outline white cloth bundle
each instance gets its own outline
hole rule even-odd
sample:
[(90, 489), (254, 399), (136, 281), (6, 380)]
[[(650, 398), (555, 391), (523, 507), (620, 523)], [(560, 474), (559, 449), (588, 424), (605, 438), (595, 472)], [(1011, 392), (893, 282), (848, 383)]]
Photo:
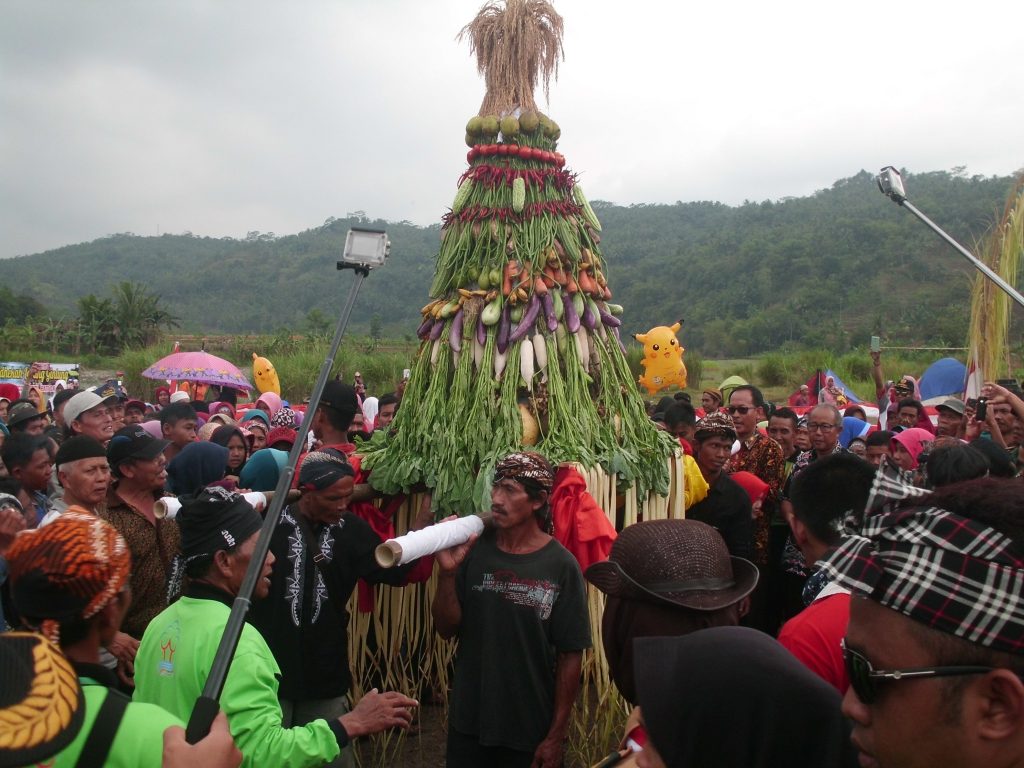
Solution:
[(484, 527), (484, 521), (480, 516), (473, 514), (464, 517), (439, 523), (384, 542), (376, 548), (375, 555), (377, 562), (383, 567), (392, 567), (410, 562), (423, 556), (467, 542), (471, 536), (480, 534)]
[[(154, 505), (154, 515), (158, 518), (174, 519), (180, 510), (182, 505), (178, 498), (172, 497), (165, 497), (158, 500)], [(268, 500), (268, 496), (272, 496), (272, 493), (268, 494), (257, 492), (242, 493), (242, 496), (247, 502), (254, 507), (256, 511), (261, 513), (265, 510)]]

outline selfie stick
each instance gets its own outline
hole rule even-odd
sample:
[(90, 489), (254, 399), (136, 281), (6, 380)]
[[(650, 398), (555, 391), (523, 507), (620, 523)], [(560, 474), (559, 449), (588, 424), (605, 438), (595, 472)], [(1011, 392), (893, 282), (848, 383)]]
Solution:
[(979, 259), (955, 240), (907, 200), (900, 175), (891, 165), (884, 168), (876, 179), (881, 191), (899, 205), (907, 209), (930, 228), (968, 260), (980, 271), (1000, 288), (1012, 299), (1020, 305), (1024, 307), (1024, 296), (1016, 290)]
[(389, 246), (383, 232), (359, 229), (353, 231), (383, 237), (382, 258), (374, 263), (349, 260), (349, 242), (354, 234), (350, 230), (346, 244), (345, 260), (337, 263), (337, 269), (353, 269), (355, 278), (344, 306), (327, 356), (322, 365), (297, 436), (288, 456), (288, 460), (279, 477), (238, 595), (235, 599), (201, 696), (197, 699), (189, 719), (186, 731), (187, 743), (194, 744), (207, 735), (219, 709), (219, 699), (241, 634), (257, 581), (261, 575), (272, 537), (288, 494), (299, 458), (305, 448), (313, 417), (329, 377), (354, 304), (362, 283), (372, 268), (383, 265)]

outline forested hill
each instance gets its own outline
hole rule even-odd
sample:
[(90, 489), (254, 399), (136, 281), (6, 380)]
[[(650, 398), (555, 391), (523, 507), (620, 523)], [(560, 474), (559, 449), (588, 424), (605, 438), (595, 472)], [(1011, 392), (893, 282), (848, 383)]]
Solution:
[[(630, 333), (685, 317), (682, 344), (707, 355), (740, 355), (790, 345), (826, 345), (837, 350), (864, 344), (872, 332), (903, 341), (959, 344), (965, 339), (973, 273), (967, 262), (921, 223), (878, 192), (872, 174), (863, 172), (807, 197), (731, 206), (710, 202), (622, 206), (594, 202), (603, 226), (602, 244), (616, 301), (625, 305), (625, 327)], [(108, 295), (115, 282), (143, 282), (182, 322), (183, 330), (201, 332), (270, 332), (283, 327), (302, 328), (311, 309), (318, 309), (334, 322), (352, 278), (334, 271), (347, 229), (353, 225), (386, 227), (393, 244), (390, 263), (365, 281), (353, 319), (353, 331), (367, 332), (372, 324), (387, 336), (411, 336), (419, 322), (418, 308), (426, 302), (439, 240), (439, 228), (361, 219), (331, 219), (319, 227), (289, 236), (251, 234), (244, 240), (176, 235), (149, 237), (120, 234), (39, 254), (0, 261), (0, 283), (37, 298), (56, 316), (74, 316), (77, 298), (87, 294)], [(1012, 177), (973, 177), (935, 172), (904, 176), (911, 201), (956, 238), (971, 247), (982, 238), (1002, 210), (1013, 183)]]

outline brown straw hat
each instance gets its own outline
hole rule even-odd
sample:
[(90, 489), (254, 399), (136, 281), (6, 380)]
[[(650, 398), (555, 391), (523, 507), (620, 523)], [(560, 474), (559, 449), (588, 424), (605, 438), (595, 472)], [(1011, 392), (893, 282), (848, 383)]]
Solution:
[(701, 611), (713, 611), (732, 605), (754, 591), (759, 576), (757, 568), (748, 560), (730, 556), (723, 539), (714, 528), (702, 522), (684, 519), (647, 521), (627, 526), (613, 544), (609, 560), (591, 565), (586, 571), (585, 578), (609, 596), (669, 605)]

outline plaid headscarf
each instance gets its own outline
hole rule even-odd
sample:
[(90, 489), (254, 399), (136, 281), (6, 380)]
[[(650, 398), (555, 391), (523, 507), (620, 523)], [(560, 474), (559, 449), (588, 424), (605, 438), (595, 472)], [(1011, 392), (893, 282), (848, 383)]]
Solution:
[(71, 507), (48, 526), (20, 534), (8, 552), (12, 600), (24, 622), (58, 645), (60, 623), (78, 619), (88, 620), (98, 613), (119, 593), (126, 581), (131, 567), (130, 551), (123, 537), (105, 521), (76, 507)]
[(517, 452), (509, 455), (499, 461), (495, 467), (494, 482), (509, 479), (525, 484), (531, 484), (544, 491), (551, 492), (554, 481), (554, 473), (549, 462), (540, 454), (532, 452)]
[(855, 514), (843, 521), (847, 537), (818, 564), (836, 583), (856, 591), (931, 628), (998, 651), (1021, 654), (1024, 650), (1024, 558), (1019, 547), (1007, 536), (986, 525), (931, 506), (899, 507), (899, 502), (927, 497), (928, 492), (910, 485), (894, 465), (884, 462), (874, 481), (864, 522), (859, 525)]

